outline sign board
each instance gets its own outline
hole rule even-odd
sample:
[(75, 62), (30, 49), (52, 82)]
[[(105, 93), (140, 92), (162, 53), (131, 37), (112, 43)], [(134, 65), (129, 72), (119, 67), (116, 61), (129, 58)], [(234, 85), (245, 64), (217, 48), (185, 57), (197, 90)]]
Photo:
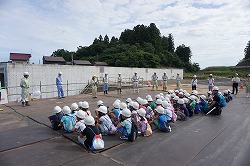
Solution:
[(4, 104), (8, 103), (7, 93), (6, 89), (2, 89), (1, 92), (1, 99), (0, 104)]

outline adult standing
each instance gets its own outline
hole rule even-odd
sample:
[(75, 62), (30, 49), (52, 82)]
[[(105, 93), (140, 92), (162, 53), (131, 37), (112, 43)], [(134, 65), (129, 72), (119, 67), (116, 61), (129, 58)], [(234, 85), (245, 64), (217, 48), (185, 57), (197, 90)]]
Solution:
[(207, 91), (212, 91), (212, 89), (214, 85), (214, 79), (212, 74), (209, 74), (209, 77), (207, 81), (208, 81), (208, 88), (209, 90)]
[(168, 78), (166, 74), (166, 73), (165, 71), (163, 77), (162, 75), (163, 85), (163, 91), (166, 91), (167, 89), (167, 84)]
[(92, 96), (93, 98), (97, 98), (97, 92), (98, 80), (97, 80), (95, 75), (93, 75), (91, 82), (92, 92)]
[(29, 77), (29, 73), (28, 72), (24, 72), (23, 75), (24, 77), (21, 79), (20, 86), (22, 90), (21, 91), (21, 98), (22, 106), (24, 107), (26, 106), (30, 106), (28, 98), (29, 94), (29, 91), (30, 85), (28, 77)]
[(121, 92), (122, 84), (122, 80), (121, 73), (118, 73), (117, 84), (117, 93), (120, 94), (121, 94), (122, 90)]
[(234, 94), (234, 92), (236, 96), (238, 92), (238, 86), (240, 82), (240, 78), (238, 77), (238, 73), (236, 73), (234, 77), (233, 77), (231, 81), (232, 83), (232, 87), (233, 91), (232, 89), (232, 94)]
[(103, 88), (104, 94), (108, 94), (108, 73), (106, 72), (103, 79), (104, 84)]
[(191, 81), (192, 90), (196, 90), (197, 86), (197, 77), (198, 76), (194, 75)]
[(131, 79), (132, 83), (133, 81), (133, 86), (134, 92), (140, 93), (139, 92), (139, 84), (138, 86), (139, 81), (139, 77), (137, 76), (137, 72), (135, 72), (133, 77)]
[(157, 91), (158, 89), (158, 77), (156, 73), (155, 71), (151, 78), (152, 80), (152, 89), (153, 91), (155, 86)]
[(180, 73), (177, 73), (176, 80), (176, 87), (179, 91), (181, 84), (181, 78), (179, 74)]
[(56, 79), (56, 84), (58, 92), (58, 97), (59, 99), (64, 98), (65, 98), (64, 95), (63, 87), (62, 83), (62, 79), (61, 75), (62, 77), (62, 72), (60, 72), (59, 71), (58, 76)]

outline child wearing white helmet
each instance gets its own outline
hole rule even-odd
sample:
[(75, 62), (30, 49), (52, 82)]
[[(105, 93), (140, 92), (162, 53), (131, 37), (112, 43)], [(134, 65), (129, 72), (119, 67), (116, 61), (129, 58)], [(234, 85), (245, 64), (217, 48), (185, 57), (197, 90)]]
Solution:
[(179, 110), (177, 110), (185, 114), (186, 118), (189, 117), (189, 112), (185, 105), (185, 103), (183, 99), (179, 99), (178, 102), (179, 106)]
[(201, 110), (201, 112), (206, 113), (207, 113), (208, 103), (206, 99), (206, 96), (205, 95), (201, 95), (200, 97), (200, 101), (199, 105)]
[(207, 100), (209, 103), (212, 102), (213, 98), (212, 93), (212, 91), (208, 91), (207, 94)]
[(82, 102), (81, 111), (82, 109), (85, 113), (86, 111), (87, 116), (91, 116), (91, 112), (87, 109), (89, 109), (89, 103), (87, 101), (83, 101), (85, 102)]
[(110, 112), (109, 114), (110, 114), (111, 119), (113, 123), (116, 123), (118, 121), (120, 114), (120, 103), (117, 101), (116, 100), (113, 104), (113, 108), (114, 107)]
[(131, 113), (131, 117), (133, 121), (137, 124), (138, 121), (139, 123), (139, 116), (137, 111), (139, 110), (139, 104), (137, 102), (133, 102), (133, 109)]
[(156, 107), (156, 105), (153, 100), (152, 97), (148, 97), (150, 98), (147, 98), (148, 103), (152, 110), (154, 110)]
[(139, 118), (139, 122), (137, 123), (138, 131), (139, 133), (140, 131), (141, 135), (146, 136), (150, 136), (152, 134), (152, 130), (150, 125), (149, 125), (147, 120), (145, 116), (146, 116), (146, 111), (142, 108), (141, 107), (138, 111)]
[(62, 111), (64, 115), (61, 119), (60, 125), (63, 126), (65, 132), (72, 132), (72, 130), (76, 122), (76, 118), (75, 115), (71, 114), (71, 110), (70, 107), (66, 106), (64, 106), (62, 110)]
[(75, 115), (76, 113), (77, 110), (78, 112), (78, 104), (76, 103), (72, 103), (70, 108), (71, 108), (72, 113), (71, 111), (71, 113)]
[(153, 121), (152, 121), (149, 123), (154, 123), (158, 128), (160, 131), (167, 132), (171, 132), (171, 128), (167, 120), (164, 109), (162, 106), (158, 106), (155, 111), (155, 115)]
[(129, 135), (131, 134), (132, 122), (131, 115), (131, 111), (128, 109), (126, 108), (122, 110), (121, 115), (121, 123), (117, 125), (117, 130), (123, 135), (119, 137), (121, 138), (119, 139), (127, 140)]
[(226, 102), (229, 102), (230, 101), (228, 93), (228, 90), (224, 90), (223, 93), (224, 98), (225, 96)]
[(72, 128), (72, 132), (77, 132), (78, 134), (78, 142), (82, 144), (83, 144), (83, 143), (85, 139), (86, 138), (82, 138), (81, 136), (81, 132), (83, 132), (86, 127), (85, 122), (84, 124), (84, 119), (87, 115), (85, 114), (87, 113), (81, 110), (80, 110), (76, 112), (76, 123), (74, 127)]
[(193, 116), (193, 115), (195, 111), (196, 103), (195, 99), (196, 99), (194, 95), (192, 95), (189, 97), (190, 103), (188, 104), (189, 116)]
[(51, 123), (53, 131), (54, 130), (60, 130), (62, 127), (60, 124), (61, 119), (63, 116), (62, 112), (61, 114), (62, 109), (58, 106), (57, 105), (54, 109), (54, 114), (48, 117)]
[(106, 106), (101, 106), (96, 110), (98, 110), (98, 114), (96, 118), (97, 120), (97, 126), (101, 129), (101, 133), (104, 135), (111, 134), (115, 134), (116, 131), (116, 127), (115, 127), (107, 113), (108, 113), (108, 110)]
[(170, 104), (171, 106), (170, 102), (169, 104), (166, 100), (162, 102), (162, 106), (164, 109), (166, 117), (168, 122), (172, 122), (173, 112), (171, 110)]

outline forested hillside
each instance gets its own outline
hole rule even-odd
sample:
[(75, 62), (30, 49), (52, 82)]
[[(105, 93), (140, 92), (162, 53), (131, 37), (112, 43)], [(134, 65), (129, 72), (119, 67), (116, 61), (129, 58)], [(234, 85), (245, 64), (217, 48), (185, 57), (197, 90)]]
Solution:
[(156, 68), (167, 67), (183, 68), (187, 71), (192, 72), (200, 70), (199, 64), (191, 62), (191, 58), (192, 54), (190, 47), (186, 46), (183, 44), (175, 48), (174, 42), (174, 38), (172, 34), (168, 34), (168, 36), (161, 35), (160, 31), (153, 22), (148, 26), (142, 25), (138, 25), (132, 29), (127, 29), (122, 32), (119, 38), (113, 37), (109, 38), (106, 34), (104, 37), (100, 34), (99, 38), (94, 39), (93, 43), (89, 46), (78, 46), (76, 52), (71, 52), (67, 50), (63, 49), (59, 49), (53, 52), (52, 56), (63, 56), (66, 61), (71, 61), (73, 56), (73, 60), (88, 60), (91, 62), (99, 61), (103, 61), (109, 64), (109, 66), (124, 67)]

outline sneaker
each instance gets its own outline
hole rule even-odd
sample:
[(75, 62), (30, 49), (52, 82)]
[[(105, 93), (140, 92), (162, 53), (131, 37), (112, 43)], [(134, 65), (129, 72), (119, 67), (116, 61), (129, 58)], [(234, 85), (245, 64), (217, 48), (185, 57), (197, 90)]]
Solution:
[(120, 139), (124, 140), (128, 140), (128, 137), (124, 136), (120, 136)]

